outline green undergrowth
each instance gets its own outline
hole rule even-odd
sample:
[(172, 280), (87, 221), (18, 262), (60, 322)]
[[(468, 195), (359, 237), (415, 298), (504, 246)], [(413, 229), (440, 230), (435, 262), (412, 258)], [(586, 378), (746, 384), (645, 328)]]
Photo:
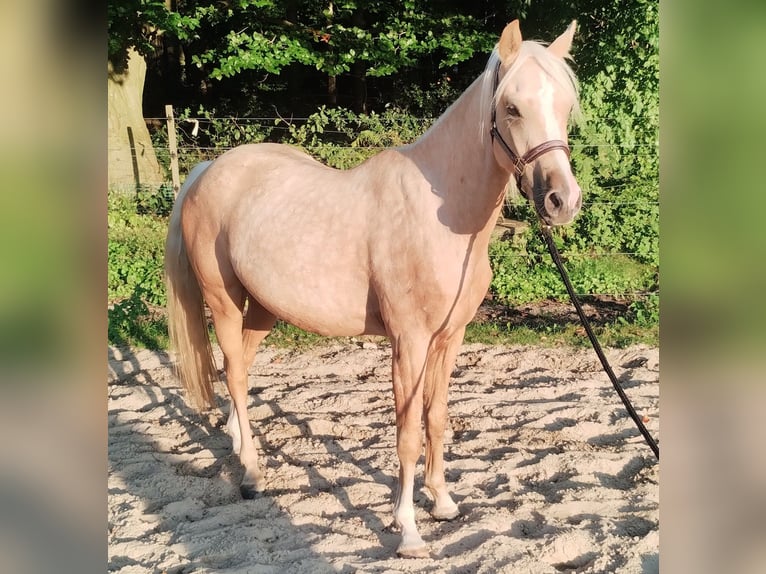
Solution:
[(107, 311), (108, 319), (108, 338), (109, 344), (121, 347), (132, 347), (147, 348), (153, 350), (163, 350), (169, 347), (167, 318), (163, 308), (151, 308), (144, 300), (141, 289), (136, 289), (130, 296), (110, 306)]
[[(580, 323), (553, 320), (543, 327), (532, 325), (509, 325), (501, 321), (490, 321), (474, 322), (468, 325), (463, 343), (478, 343), (490, 345), (514, 345), (556, 347), (566, 346), (577, 347), (589, 347), (590, 343)], [(108, 338), (111, 345), (162, 350), (168, 350), (167, 320), (163, 310), (149, 307), (137, 297), (132, 297), (114, 305), (108, 312), (109, 324)], [(366, 341), (387, 345), (387, 340), (383, 337), (324, 337), (279, 321), (262, 345), (301, 351), (337, 344), (360, 344)], [(659, 328), (657, 324), (644, 326), (624, 321), (617, 321), (592, 327), (603, 347), (623, 348), (637, 344), (659, 346)], [(215, 333), (209, 325), (210, 338), (215, 344)]]
[[(529, 325), (512, 325), (499, 321), (489, 321), (473, 322), (468, 325), (463, 343), (480, 343), (490, 345), (520, 345), (554, 347), (564, 346), (581, 347), (589, 347), (590, 343), (580, 322), (557, 321), (555, 319), (545, 326)], [(337, 344), (360, 344), (367, 341), (388, 345), (386, 337), (324, 337), (303, 330), (283, 322), (279, 321), (262, 345), (302, 350)], [(637, 344), (659, 346), (659, 325), (643, 326), (623, 320), (602, 325), (594, 325), (593, 329), (603, 347), (623, 348)]]
[[(543, 328), (528, 326), (508, 326), (498, 322), (469, 323), (466, 332), (464, 343), (481, 343), (491, 345), (515, 345), (557, 347), (561, 346), (582, 347), (589, 347), (590, 343), (580, 323), (554, 322)], [(659, 326), (643, 327), (628, 323), (616, 322), (610, 324), (594, 327), (594, 331), (601, 345), (605, 347), (623, 348), (637, 344), (659, 346)]]
[[(108, 263), (107, 282), (109, 302), (136, 301), (136, 296), (147, 304), (161, 306), (165, 305), (166, 297), (163, 276), (164, 243), (167, 230), (167, 206), (157, 201), (149, 201), (144, 194), (126, 194), (112, 191), (108, 196)], [(136, 308), (125, 312), (133, 315), (139, 312)], [(159, 192), (152, 197), (162, 197)]]
[(283, 348), (290, 348), (298, 350), (303, 350), (329, 344), (339, 341), (350, 341), (350, 339), (342, 338), (327, 338), (298, 328), (288, 323), (278, 321), (278, 322), (264, 341), (263, 345), (273, 346)]

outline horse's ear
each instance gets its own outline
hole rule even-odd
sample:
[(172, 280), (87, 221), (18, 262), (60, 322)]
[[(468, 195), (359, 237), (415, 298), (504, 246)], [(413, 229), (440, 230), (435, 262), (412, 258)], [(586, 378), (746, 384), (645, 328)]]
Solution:
[(555, 55), (561, 58), (565, 58), (569, 56), (574, 34), (576, 29), (577, 20), (573, 20), (565, 31), (548, 46), (548, 49)]
[(522, 39), (518, 19), (508, 24), (503, 31), (498, 46), (498, 54), (502, 63), (508, 65), (514, 61), (521, 47)]

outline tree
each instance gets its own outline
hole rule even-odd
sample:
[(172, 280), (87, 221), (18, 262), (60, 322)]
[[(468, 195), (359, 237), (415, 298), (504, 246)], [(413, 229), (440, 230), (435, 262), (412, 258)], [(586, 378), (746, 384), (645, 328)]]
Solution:
[[(388, 77), (418, 68), (425, 61), (428, 68), (447, 69), (478, 54), (486, 55), (492, 48), (502, 26), (486, 25), (496, 17), (484, 2), (478, 2), (476, 13), (471, 13), (461, 1), (426, 2), (410, 0), (239, 0), (222, 4), (193, 0), (178, 5), (179, 17), (195, 22), (196, 26), (184, 46), (187, 78), (195, 78), (207, 89), (211, 80), (225, 83), (227, 79), (235, 79), (234, 96), (241, 98), (247, 86), (257, 85), (294, 94), (301, 93), (290, 85), (300, 81), (296, 69), (305, 78), (318, 71), (327, 97), (321, 103), (341, 103), (341, 78), (346, 83), (346, 101), (359, 112), (367, 108), (367, 83), (370, 78)], [(286, 70), (285, 77), (278, 78)]]
[(121, 187), (159, 186), (165, 178), (156, 158), (149, 133), (143, 118), (142, 100), (146, 67), (144, 56), (152, 51), (152, 38), (162, 30), (176, 26), (179, 18), (169, 11), (161, 0), (120, 0), (108, 3), (108, 148), (109, 186)]

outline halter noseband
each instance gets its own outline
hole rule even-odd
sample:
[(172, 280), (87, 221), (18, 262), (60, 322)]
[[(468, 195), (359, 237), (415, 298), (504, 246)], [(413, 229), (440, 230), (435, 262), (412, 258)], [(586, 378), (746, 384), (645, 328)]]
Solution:
[[(492, 105), (492, 110), (490, 134), (493, 141), (497, 138), (505, 151), (513, 163), (514, 169), (514, 174), (518, 190), (526, 199), (528, 197), (521, 184), (521, 178), (526, 167), (533, 161), (542, 155), (550, 151), (557, 149), (563, 150), (570, 158), (570, 149), (566, 142), (559, 140), (550, 140), (542, 143), (528, 150), (524, 155), (520, 156), (515, 152), (504, 139), (497, 128), (496, 117), (496, 105)], [(499, 72), (501, 63), (498, 61), (495, 70), (493, 94), (496, 93), (499, 83)]]

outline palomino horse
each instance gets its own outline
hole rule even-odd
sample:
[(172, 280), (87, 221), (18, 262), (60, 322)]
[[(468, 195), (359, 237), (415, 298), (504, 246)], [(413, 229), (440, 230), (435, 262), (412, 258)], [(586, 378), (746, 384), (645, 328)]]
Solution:
[(169, 324), (182, 382), (197, 406), (214, 405), (213, 381), (217, 379), (202, 303), (206, 300), (225, 359), (226, 383), (232, 400), (227, 428), (245, 471), (240, 493), (250, 499), (265, 488), (247, 412), (247, 372), (259, 345), (278, 319), (326, 336), (387, 335), (392, 345), (392, 374), (396, 419), (396, 446), (400, 464), (394, 522), (401, 530), (400, 556), (424, 556), (429, 552), (416, 527), (413, 500), (415, 468), (422, 449), (421, 423), (425, 423), (425, 485), (433, 500), (432, 515), (438, 520), (455, 518), (460, 512), (447, 490), (444, 475), (443, 446), (447, 414), (447, 386), (464, 332), (487, 291), (491, 277), (487, 247), (511, 175), (547, 225), (570, 223), (581, 206), (581, 191), (571, 171), (566, 142), (568, 117), (577, 104), (577, 82), (566, 62), (576, 22), (549, 46), (522, 40), (517, 20), (506, 26), (484, 72), (416, 143), (381, 152), (353, 169), (341, 171), (326, 167), (295, 148), (273, 144), (242, 145), (191, 171), (172, 212), (166, 248)]

